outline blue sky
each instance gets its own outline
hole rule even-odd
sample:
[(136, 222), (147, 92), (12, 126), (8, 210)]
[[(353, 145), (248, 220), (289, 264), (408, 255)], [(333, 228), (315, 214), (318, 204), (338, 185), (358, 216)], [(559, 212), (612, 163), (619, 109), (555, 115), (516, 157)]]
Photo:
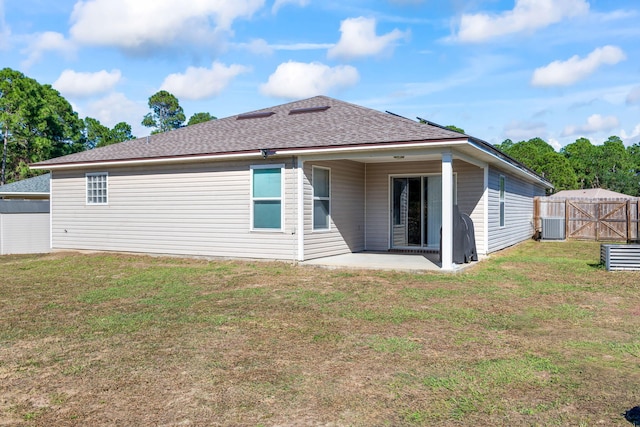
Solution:
[(456, 125), (472, 135), (493, 143), (541, 137), (558, 149), (582, 136), (599, 145), (611, 135), (618, 135), (629, 145), (640, 141), (640, 3), (636, 0), (449, 0), (182, 0), (0, 0), (0, 66), (17, 69), (42, 83), (51, 84), (69, 100), (81, 117), (93, 116), (109, 127), (122, 120), (131, 124), (136, 136), (146, 136), (150, 129), (140, 126), (150, 95), (163, 88), (177, 96), (187, 116), (204, 110), (220, 118), (320, 94), (413, 118), (417, 116), (445, 125)]

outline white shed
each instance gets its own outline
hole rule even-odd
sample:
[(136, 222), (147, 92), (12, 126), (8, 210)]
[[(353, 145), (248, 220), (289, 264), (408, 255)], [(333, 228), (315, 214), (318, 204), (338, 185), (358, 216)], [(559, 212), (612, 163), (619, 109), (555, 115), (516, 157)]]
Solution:
[(42, 253), (49, 252), (51, 247), (50, 240), (50, 210), (49, 191), (50, 173), (40, 176), (0, 186), (0, 255), (11, 254)]

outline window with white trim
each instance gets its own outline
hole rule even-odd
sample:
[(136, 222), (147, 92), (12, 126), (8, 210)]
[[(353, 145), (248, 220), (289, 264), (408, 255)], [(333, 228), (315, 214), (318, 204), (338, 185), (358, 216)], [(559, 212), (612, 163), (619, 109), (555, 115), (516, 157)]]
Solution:
[(500, 215), (500, 227), (504, 227), (505, 225), (505, 176), (501, 175), (500, 174), (499, 181), (499, 193)]
[(331, 209), (330, 170), (331, 169), (313, 166), (312, 171), (313, 201), (313, 230), (330, 230)]
[(104, 171), (99, 173), (86, 173), (86, 203), (89, 205), (104, 205), (108, 203), (108, 174)]
[(281, 231), (283, 228), (283, 189), (284, 165), (253, 165), (251, 169), (251, 230), (260, 230)]

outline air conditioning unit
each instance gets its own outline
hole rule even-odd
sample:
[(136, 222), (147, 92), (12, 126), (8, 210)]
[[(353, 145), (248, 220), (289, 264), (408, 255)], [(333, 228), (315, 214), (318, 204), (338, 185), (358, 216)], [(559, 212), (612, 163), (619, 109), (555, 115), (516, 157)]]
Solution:
[(565, 240), (565, 218), (542, 218), (542, 234), (541, 238), (544, 240)]

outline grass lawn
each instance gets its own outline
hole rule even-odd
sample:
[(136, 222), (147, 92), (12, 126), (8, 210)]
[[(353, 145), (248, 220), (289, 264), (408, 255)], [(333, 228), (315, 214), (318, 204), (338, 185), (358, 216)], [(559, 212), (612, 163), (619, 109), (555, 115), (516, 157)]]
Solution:
[(499, 253), (460, 274), (333, 270), (294, 266), (285, 263), (217, 261), (110, 254), (55, 253), (41, 256), (0, 256), (0, 425), (325, 426), (631, 426), (620, 414), (640, 403), (640, 273), (607, 272), (599, 265), (599, 245), (594, 243), (558, 242), (529, 242)]

